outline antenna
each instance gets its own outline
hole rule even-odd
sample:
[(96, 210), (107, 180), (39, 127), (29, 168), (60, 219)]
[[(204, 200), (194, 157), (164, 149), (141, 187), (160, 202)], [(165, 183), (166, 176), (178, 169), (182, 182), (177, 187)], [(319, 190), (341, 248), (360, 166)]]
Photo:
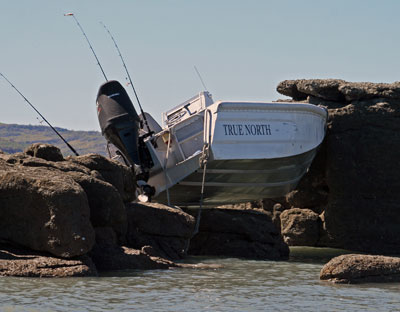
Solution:
[(129, 79), (130, 85), (131, 85), (138, 104), (144, 121), (149, 133), (151, 132), (150, 128), (148, 124), (147, 119), (145, 115), (138, 97), (128, 70), (122, 55), (118, 46), (114, 38), (109, 30), (103, 22), (100, 22), (101, 26), (102, 24), (103, 26), (110, 36), (118, 52), (124, 68), (126, 72)]
[(97, 62), (98, 66), (99, 66), (104, 77), (106, 81), (108, 81), (107, 77), (103, 69), (95, 52), (87, 36), (79, 22), (73, 13), (67, 13), (63, 15), (66, 16), (72, 16), (76, 22), (78, 26), (82, 32), (93, 54)]
[(76, 156), (80, 156), (79, 155), (76, 151), (64, 138), (47, 120), (33, 105), (15, 86), (0, 72), (0, 74), (11, 86), (13, 88), (20, 94), (23, 98), (35, 111), (50, 127), (63, 141), (71, 150)]
[(204, 82), (196, 66), (194, 66), (194, 68), (203, 86), (206, 92), (207, 91), (208, 91), (207, 87), (206, 87)]

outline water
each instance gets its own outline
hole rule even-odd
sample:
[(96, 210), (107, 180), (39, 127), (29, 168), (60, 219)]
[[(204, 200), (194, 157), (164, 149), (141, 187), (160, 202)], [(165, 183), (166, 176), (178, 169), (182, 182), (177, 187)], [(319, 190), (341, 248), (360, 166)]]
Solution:
[(194, 257), (187, 260), (193, 263), (203, 262), (224, 265), (219, 269), (181, 269), (146, 271), (109, 272), (98, 278), (41, 279), (35, 278), (0, 278), (0, 311), (12, 312), (29, 311), (147, 311), (328, 311), (400, 311), (400, 284), (335, 285), (319, 280), (319, 272), (323, 264), (339, 252), (331, 249), (301, 248), (291, 248), (291, 260), (286, 262), (264, 261), (253, 261), (229, 258), (204, 258)]

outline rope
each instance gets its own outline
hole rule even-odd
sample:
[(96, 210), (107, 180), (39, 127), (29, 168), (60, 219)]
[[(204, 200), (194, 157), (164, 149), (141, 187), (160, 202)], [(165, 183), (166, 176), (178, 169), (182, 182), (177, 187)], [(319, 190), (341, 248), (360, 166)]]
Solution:
[(166, 184), (166, 188), (167, 200), (168, 206), (171, 206), (170, 201), (170, 197), (168, 185), (167, 165), (167, 164), (169, 156), (170, 145), (171, 141), (171, 134), (169, 130), (168, 135), (168, 142), (166, 156), (164, 164), (164, 171)]
[(210, 133), (211, 127), (211, 123), (212, 115), (210, 110), (206, 109), (204, 115), (204, 121), (203, 140), (204, 144), (202, 149), (202, 153), (199, 159), (200, 168), (203, 168), (203, 172), (201, 188), (200, 199), (199, 207), (196, 220), (195, 228), (190, 238), (188, 239), (186, 247), (184, 251), (185, 255), (188, 252), (191, 240), (199, 231), (204, 195), (205, 179), (206, 175), (207, 163), (210, 157), (210, 153), (211, 131)]
[(205, 178), (206, 174), (207, 162), (209, 158), (209, 147), (208, 143), (205, 143), (203, 147), (202, 156), (201, 154), (200, 161), (200, 166), (203, 167), (203, 172), (201, 189), (200, 198), (200, 204), (196, 220), (196, 225), (194, 231), (192, 235), (192, 239), (198, 232), (200, 223), (204, 194)]
[(202, 154), (199, 159), (200, 165), (203, 169), (202, 183), (201, 187), (200, 200), (198, 212), (197, 214), (195, 228), (190, 238), (188, 239), (187, 244), (185, 248), (184, 252), (186, 255), (188, 251), (190, 246), (190, 242), (193, 237), (199, 232), (199, 228), (200, 224), (202, 209), (204, 196), (204, 192), (205, 180), (206, 174), (207, 162), (209, 158), (209, 144), (205, 143), (203, 147)]

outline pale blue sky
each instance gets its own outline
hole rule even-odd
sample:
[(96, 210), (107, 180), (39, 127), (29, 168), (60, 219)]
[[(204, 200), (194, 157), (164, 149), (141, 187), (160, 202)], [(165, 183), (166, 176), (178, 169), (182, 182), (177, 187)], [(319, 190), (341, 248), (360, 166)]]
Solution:
[[(203, 89), (193, 67), (196, 65), (215, 100), (246, 100), (269, 101), (284, 97), (275, 92), (277, 84), (284, 79), (315, 78), (337, 78), (353, 81), (391, 82), (399, 80), (400, 63), (399, 23), (400, 1), (342, 0), (329, 1), (319, 0), (279, 0), (273, 1), (263, 0), (149, 0), (145, 1), (131, 0), (79, 0), (74, 1), (48, 0), (0, 0), (0, 23), (1, 45), (0, 71), (8, 77), (54, 126), (78, 130), (99, 130), (95, 107), (95, 98), (99, 86), (104, 80), (83, 36), (72, 18), (62, 14), (73, 11), (85, 30), (109, 78), (124, 82), (126, 76), (112, 41), (99, 23), (103, 21), (112, 32), (121, 50), (144, 108), (159, 121), (162, 112), (182, 102)], [(36, 114), (4, 80), (0, 78), (0, 123), (39, 124)]]

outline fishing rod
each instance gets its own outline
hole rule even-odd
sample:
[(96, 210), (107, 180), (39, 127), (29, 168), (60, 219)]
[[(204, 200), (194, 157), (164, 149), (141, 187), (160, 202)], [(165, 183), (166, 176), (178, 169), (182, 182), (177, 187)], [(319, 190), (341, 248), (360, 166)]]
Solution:
[(129, 79), (129, 82), (132, 88), (134, 93), (141, 112), (144, 121), (149, 133), (151, 132), (150, 128), (148, 124), (146, 116), (143, 110), (137, 94), (135, 89), (133, 83), (126, 65), (120, 50), (114, 38), (109, 30), (103, 22), (100, 22), (101, 26), (102, 24), (103, 26), (110, 36), (118, 52), (124, 68)]
[(205, 91), (209, 91), (208, 90), (198, 70), (196, 66), (194, 64), (194, 68), (203, 86), (205, 90)]
[(70, 149), (76, 156), (80, 156), (79, 155), (77, 152), (64, 138), (47, 120), (33, 105), (14, 85), (7, 79), (5, 75), (0, 72), (0, 75), (12, 86), (10, 87), (14, 88), (23, 98), (35, 111), (49, 126), (62, 140)]
[(107, 77), (103, 69), (95, 52), (86, 34), (83, 29), (78, 20), (73, 13), (67, 13), (63, 15), (66, 16), (72, 16), (76, 22), (81, 31), (85, 38), (95, 58), (97, 62), (97, 64), (100, 68), (103, 75), (106, 81), (108, 81)]

